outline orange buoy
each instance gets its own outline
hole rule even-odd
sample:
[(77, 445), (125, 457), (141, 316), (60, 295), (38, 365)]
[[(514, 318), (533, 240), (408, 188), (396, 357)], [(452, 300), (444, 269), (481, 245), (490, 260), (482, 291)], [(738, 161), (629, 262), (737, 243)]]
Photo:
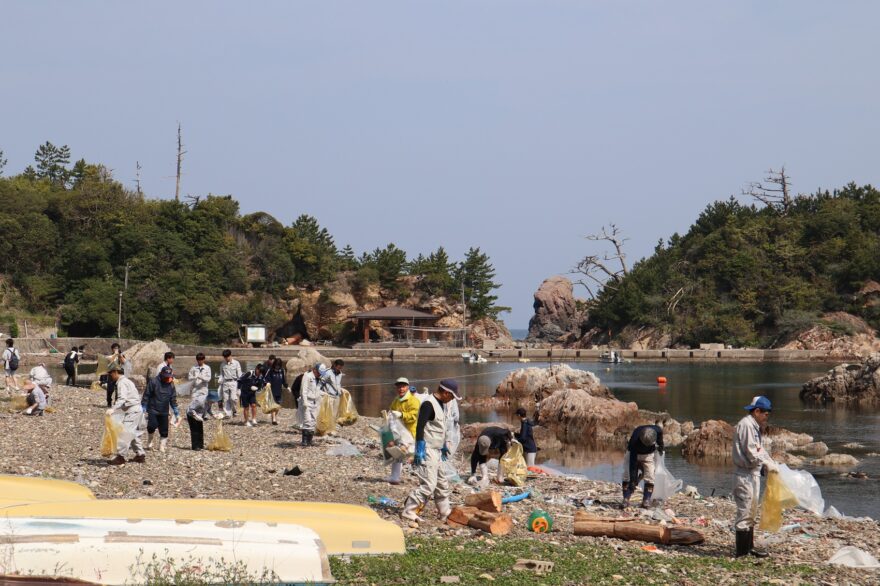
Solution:
[(657, 383), (661, 385), (663, 385), (667, 383), (667, 378), (664, 376), (658, 376), (657, 379)]

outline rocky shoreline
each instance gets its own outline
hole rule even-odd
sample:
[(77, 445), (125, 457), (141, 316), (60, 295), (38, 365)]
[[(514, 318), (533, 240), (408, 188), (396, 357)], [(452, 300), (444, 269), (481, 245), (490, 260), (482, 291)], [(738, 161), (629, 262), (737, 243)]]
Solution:
[[(110, 467), (99, 452), (104, 404), (103, 393), (58, 385), (53, 392), (54, 411), (36, 419), (9, 412), (8, 394), (0, 402), (0, 436), (14, 440), (0, 443), (0, 473), (57, 478), (78, 482), (90, 488), (100, 498), (220, 498), (290, 500), (316, 500), (367, 505), (370, 496), (392, 498), (398, 505), (378, 510), (382, 516), (399, 523), (399, 505), (416, 482), (408, 475), (400, 486), (392, 486), (383, 481), (388, 470), (381, 463), (377, 434), (368, 427), (379, 420), (361, 417), (354, 426), (339, 428), (336, 437), (318, 438), (316, 448), (300, 448), (298, 432), (292, 429), (293, 411), (283, 409), (278, 427), (263, 423), (252, 429), (235, 422), (224, 425), (234, 444), (231, 452), (190, 451), (187, 424), (173, 430), (168, 453), (148, 452), (147, 463)], [(577, 477), (541, 475), (527, 482), (534, 496), (506, 507), (515, 520), (512, 537), (545, 540), (564, 545), (592, 540), (612, 546), (622, 557), (642, 551), (640, 543), (572, 535), (573, 512), (584, 507), (598, 516), (618, 517), (619, 485), (612, 483), (592, 481)], [(769, 536), (773, 568), (805, 563), (815, 566), (826, 583), (864, 583), (865, 571), (823, 564), (840, 546), (853, 545), (878, 556), (880, 537), (877, 523), (820, 518), (799, 510), (785, 512), (786, 531)], [(661, 548), (671, 556), (696, 556), (729, 557), (733, 545), (729, 526), (735, 509), (728, 498), (704, 498), (677, 494), (659, 509), (637, 513), (654, 523), (682, 522), (704, 532), (707, 542), (698, 546)], [(478, 531), (439, 525), (430, 508), (422, 525), (401, 524), (407, 535), (443, 539), (451, 537), (485, 539)], [(554, 531), (546, 535), (531, 534), (525, 528), (525, 519), (536, 507), (548, 511), (555, 519)], [(465, 477), (471, 443), (466, 438), (455, 461), (459, 472)], [(361, 456), (330, 456), (327, 450), (348, 442), (360, 451)], [(467, 484), (455, 484), (453, 502), (460, 503), (472, 490)], [(206, 432), (208, 442), (216, 431), (218, 422), (209, 422)], [(289, 477), (284, 471), (298, 465), (303, 474)], [(755, 562), (755, 571), (760, 575), (762, 564)]]

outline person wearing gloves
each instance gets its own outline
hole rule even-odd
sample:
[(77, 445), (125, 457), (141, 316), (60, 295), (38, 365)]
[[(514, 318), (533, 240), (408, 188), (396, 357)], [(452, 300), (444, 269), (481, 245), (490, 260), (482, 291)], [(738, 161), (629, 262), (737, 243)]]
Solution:
[(266, 384), (263, 364), (259, 362), (254, 369), (244, 374), (239, 381), (241, 408), (242, 406), (243, 419), (245, 426), (252, 427), (257, 425), (256, 412), (256, 393), (264, 388)]
[(186, 412), (187, 422), (190, 428), (192, 450), (200, 450), (204, 448), (204, 430), (203, 421), (210, 417), (210, 406), (207, 400), (209, 390), (208, 386), (212, 377), (211, 369), (205, 362), (205, 356), (201, 352), (196, 355), (197, 364), (188, 371), (188, 380), (193, 381), (192, 397)]
[(749, 405), (743, 408), (750, 412), (738, 422), (735, 428), (732, 452), (732, 457), (735, 468), (733, 495), (736, 507), (735, 529), (736, 533), (736, 557), (750, 555), (761, 558), (768, 557), (768, 553), (754, 547), (754, 528), (757, 520), (760, 491), (760, 478), (763, 471), (770, 473), (778, 473), (779, 468), (762, 444), (762, 428), (766, 427), (772, 408), (770, 400), (764, 396), (756, 396)]
[[(271, 367), (266, 373), (266, 380), (270, 386), (273, 398), (279, 406), (282, 402), (282, 395), (283, 389), (287, 387), (286, 374), (281, 358), (275, 358), (272, 363)], [(271, 414), (271, 421), (272, 425), (278, 425), (277, 417), (278, 413), (277, 411)]]
[[(398, 395), (392, 402), (389, 408), (391, 414), (400, 420), (414, 438), (421, 404), (419, 400), (411, 393), (408, 379), (404, 377), (400, 377), (395, 382), (395, 387)], [(400, 484), (400, 476), (402, 469), (403, 463), (395, 460), (392, 464), (391, 474), (387, 480), (390, 484), (395, 485)]]
[(486, 486), (490, 483), (487, 462), (490, 457), (498, 457), (499, 463), (496, 480), (500, 484), (504, 484), (503, 472), (500, 465), (500, 460), (509, 449), (513, 436), (509, 429), (494, 426), (490, 426), (483, 429), (474, 447), (471, 458), (471, 476), (467, 481), (473, 484), (476, 480), (476, 472), (478, 464), (480, 469), (480, 484)]
[(48, 404), (47, 398), (41, 387), (38, 385), (33, 385), (28, 391), (26, 398), (27, 407), (21, 412), (26, 415), (42, 416)]
[(519, 433), (515, 433), (515, 438), (523, 446), (523, 450), (527, 466), (534, 466), (537, 449), (536, 443), (533, 434), (533, 423), (527, 418), (527, 414), (525, 409), (521, 407), (517, 409), (516, 414), (521, 420), (521, 427)]
[(341, 397), (343, 388), (341, 382), (343, 375), (344, 361), (340, 359), (335, 359), (331, 368), (326, 371), (321, 377), (320, 381), (325, 393), (332, 397)]
[(237, 411), (236, 406), (239, 401), (239, 391), (238, 382), (243, 373), (239, 362), (232, 357), (232, 353), (229, 349), (225, 349), (222, 353), (223, 359), (221, 363), (218, 379), (222, 408), (217, 416), (218, 420), (224, 417), (234, 417)]
[(112, 417), (116, 411), (121, 411), (123, 415), (122, 424), (124, 432), (120, 437), (117, 447), (117, 454), (108, 464), (113, 465), (120, 465), (125, 464), (127, 455), (130, 450), (134, 450), (135, 456), (129, 461), (143, 464), (147, 458), (141, 440), (142, 430), (140, 426), (143, 415), (143, 411), (140, 395), (133, 382), (123, 375), (121, 364), (112, 364), (108, 369), (108, 380), (113, 379), (117, 392), (117, 399), (113, 406), (107, 409), (106, 414)]
[(173, 371), (166, 366), (160, 372), (158, 376), (150, 379), (145, 392), (141, 401), (142, 409), (147, 413), (148, 421), (148, 438), (147, 449), (152, 449), (155, 431), (158, 429), (160, 436), (159, 448), (160, 452), (166, 452), (169, 427), (169, 409), (174, 413), (173, 425), (178, 426), (180, 421), (177, 403), (176, 388), (173, 381)]
[(441, 522), (445, 522), (451, 511), (450, 499), (451, 489), (451, 482), (445, 467), (441, 465), (447, 456), (446, 435), (447, 431), (446, 414), (443, 406), (453, 399), (460, 400), (457, 381), (451, 379), (440, 380), (437, 390), (420, 405), (416, 429), (416, 448), (413, 462), (414, 472), (419, 482), (419, 486), (409, 494), (405, 502), (401, 517), (412, 521), (420, 521), (419, 514), (430, 499), (434, 498)]
[(657, 451), (661, 456), (664, 452), (663, 431), (658, 425), (644, 425), (635, 428), (630, 437), (624, 457), (624, 469), (622, 485), (623, 496), (622, 509), (628, 508), (631, 497), (637, 487), (640, 480), (644, 480), (643, 495), (641, 507), (646, 508), (650, 507), (654, 486), (654, 455)]
[(305, 373), (303, 377), (302, 382), (299, 406), (302, 424), (301, 430), (302, 436), (302, 446), (312, 446), (322, 391), (319, 382), (321, 378), (327, 371), (327, 367), (322, 362), (314, 365), (311, 371)]

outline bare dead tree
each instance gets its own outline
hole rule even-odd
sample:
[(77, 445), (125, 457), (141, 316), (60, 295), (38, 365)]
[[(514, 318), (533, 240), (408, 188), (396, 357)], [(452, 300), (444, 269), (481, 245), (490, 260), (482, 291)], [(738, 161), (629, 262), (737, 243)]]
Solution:
[(602, 227), (601, 232), (584, 236), (587, 240), (595, 242), (605, 242), (611, 244), (613, 252), (606, 250), (599, 254), (587, 255), (576, 265), (572, 272), (583, 276), (575, 282), (585, 288), (593, 300), (605, 286), (616, 290), (616, 283), (622, 278), (628, 274), (624, 246), (628, 238), (623, 237), (618, 227), (614, 224), (609, 224), (608, 228)]
[(178, 122), (177, 143), (177, 162), (176, 181), (175, 200), (179, 201), (182, 162), (183, 156), (187, 152), (183, 150), (181, 128), (181, 124)]
[(784, 164), (779, 171), (769, 169), (763, 182), (751, 182), (742, 191), (742, 195), (747, 195), (775, 210), (783, 216), (787, 214), (793, 203), (793, 198), (791, 194), (791, 185), (790, 176), (786, 174)]

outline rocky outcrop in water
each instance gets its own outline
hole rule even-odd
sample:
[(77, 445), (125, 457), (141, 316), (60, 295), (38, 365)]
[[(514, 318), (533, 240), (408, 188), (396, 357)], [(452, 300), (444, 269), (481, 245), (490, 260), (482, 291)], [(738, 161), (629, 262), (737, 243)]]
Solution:
[(554, 276), (545, 280), (534, 294), (534, 306), (535, 313), (529, 323), (529, 332), (527, 341), (566, 345), (574, 343), (580, 337), (580, 325), (583, 320), (582, 312), (578, 310), (576, 300), (573, 293), (573, 286), (570, 280), (561, 276)]
[(324, 363), (327, 367), (331, 367), (331, 361), (322, 355), (313, 347), (304, 346), (300, 348), (296, 356), (290, 358), (286, 364), (286, 369), (289, 378), (288, 382), (292, 383), (293, 378), (318, 363)]
[(826, 375), (815, 378), (805, 383), (800, 393), (801, 399), (808, 402), (821, 404), (832, 403), (875, 404), (880, 402), (880, 353), (875, 353), (860, 364), (842, 364), (832, 369)]
[(613, 398), (611, 392), (603, 385), (598, 377), (591, 372), (573, 368), (566, 364), (554, 364), (547, 368), (533, 367), (518, 369), (508, 374), (497, 387), (495, 397), (516, 402), (535, 402), (540, 401), (560, 390), (569, 389), (581, 389), (591, 396), (609, 398)]

